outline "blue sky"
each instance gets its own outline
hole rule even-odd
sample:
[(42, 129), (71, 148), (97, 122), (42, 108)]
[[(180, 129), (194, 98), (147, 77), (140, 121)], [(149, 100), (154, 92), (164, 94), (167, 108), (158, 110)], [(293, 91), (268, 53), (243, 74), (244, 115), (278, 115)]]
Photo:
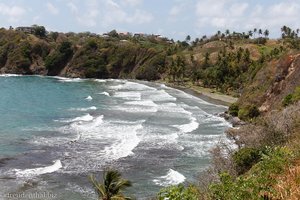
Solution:
[(88, 31), (96, 33), (103, 33), (115, 29), (120, 32), (130, 31), (134, 33), (138, 32), (158, 34), (171, 38), (183, 40), (187, 35), (191, 35), (192, 39), (206, 35), (211, 35), (215, 33), (219, 30), (224, 31), (228, 29), (232, 31), (248, 31), (254, 28), (269, 29), (272, 37), (279, 37), (281, 25), (287, 25), (294, 29), (300, 28), (300, 0), (195, 0), (47, 0), (0, 0), (0, 27), (19, 26), (29, 26), (34, 24), (43, 25), (50, 31), (71, 32), (83, 32)]

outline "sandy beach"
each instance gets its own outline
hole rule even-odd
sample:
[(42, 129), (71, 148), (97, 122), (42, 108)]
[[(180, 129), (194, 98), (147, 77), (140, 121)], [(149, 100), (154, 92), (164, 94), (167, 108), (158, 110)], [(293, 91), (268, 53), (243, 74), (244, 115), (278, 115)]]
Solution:
[(171, 87), (182, 90), (185, 92), (198, 97), (209, 102), (223, 105), (228, 106), (234, 103), (239, 99), (225, 94), (223, 94), (221, 93), (209, 88), (199, 87), (201, 86), (187, 85), (182, 85), (171, 83), (161, 82), (164, 84), (170, 87)]

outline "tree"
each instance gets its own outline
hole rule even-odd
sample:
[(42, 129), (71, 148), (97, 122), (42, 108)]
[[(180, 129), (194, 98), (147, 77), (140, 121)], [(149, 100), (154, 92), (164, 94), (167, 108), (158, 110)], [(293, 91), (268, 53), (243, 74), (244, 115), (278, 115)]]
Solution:
[(228, 35), (229, 37), (230, 31), (228, 29), (225, 31), (227, 37)]
[(256, 31), (257, 33), (257, 28), (254, 28), (253, 33), (255, 38)]
[(188, 42), (191, 40), (191, 36), (189, 35), (187, 35), (185, 41)]
[(119, 35), (116, 30), (113, 30), (111, 31), (107, 34), (111, 37), (118, 38), (119, 36)]
[(262, 34), (262, 29), (259, 29), (258, 31), (260, 38)]
[(264, 32), (264, 36), (267, 38), (269, 35), (269, 30), (267, 28)]
[(248, 31), (249, 38), (253, 36), (253, 31), (249, 30), (251, 31)]
[(103, 179), (103, 183), (100, 183), (100, 181), (97, 181), (93, 175), (89, 176), (90, 180), (94, 187), (98, 195), (99, 200), (128, 200), (132, 199), (129, 197), (125, 197), (122, 193), (122, 191), (128, 187), (132, 186), (132, 184), (129, 180), (121, 178), (121, 173), (115, 170), (109, 170), (105, 172), (104, 171)]
[(52, 32), (51, 31), (50, 36), (55, 42), (57, 38), (58, 38), (59, 34), (58, 32), (57, 32)]
[(164, 200), (168, 199), (173, 200), (198, 200), (199, 198), (199, 194), (200, 194), (198, 190), (195, 185), (190, 185), (186, 187), (183, 186), (185, 185), (180, 184), (176, 186), (172, 186), (165, 188), (161, 189), (157, 196), (157, 199), (160, 200)]
[(46, 35), (46, 30), (44, 26), (41, 26), (33, 25), (34, 30), (34, 34), (39, 37), (45, 37)]

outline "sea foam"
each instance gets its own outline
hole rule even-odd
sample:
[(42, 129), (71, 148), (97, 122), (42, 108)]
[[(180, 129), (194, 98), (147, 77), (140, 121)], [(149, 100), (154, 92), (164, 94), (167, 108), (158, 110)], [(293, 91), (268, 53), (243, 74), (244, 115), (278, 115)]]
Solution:
[(114, 95), (114, 97), (121, 98), (127, 100), (141, 100), (141, 94), (140, 92), (136, 92), (133, 91), (129, 92), (116, 92)]
[(113, 86), (111, 86), (108, 88), (115, 90), (129, 90), (138, 91), (153, 90), (153, 91), (158, 90), (154, 88), (143, 84), (134, 82), (128, 82), (130, 81), (126, 82), (125, 83)]
[(48, 166), (44, 167), (29, 169), (22, 170), (18, 169), (15, 169), (16, 175), (19, 177), (30, 177), (44, 174), (51, 173), (52, 173), (62, 168), (62, 164), (60, 160), (56, 160), (53, 165)]
[(93, 110), (97, 110), (97, 107), (93, 106), (86, 108), (73, 108), (69, 109), (72, 111), (86, 111)]
[(139, 125), (131, 126), (129, 130), (124, 130), (122, 134), (120, 131), (117, 135), (118, 141), (113, 143), (111, 146), (105, 148), (103, 152), (105, 157), (109, 160), (116, 160), (120, 158), (126, 157), (133, 154), (133, 149), (139, 144), (140, 140), (140, 139), (137, 135), (138, 130), (143, 128), (142, 124), (137, 124)]
[(22, 76), (24, 75), (16, 74), (0, 74), (0, 77), (15, 77)]
[(85, 98), (86, 100), (91, 101), (93, 98), (90, 96), (89, 96)]
[(178, 128), (181, 132), (182, 133), (189, 133), (195, 130), (199, 127), (199, 123), (198, 123), (196, 118), (194, 117), (190, 117), (190, 123), (181, 125), (173, 125), (173, 127)]
[(86, 122), (91, 121), (95, 118), (89, 114), (87, 114), (85, 115), (71, 119), (65, 120), (66, 119), (62, 120), (54, 120), (56, 121), (69, 123), (72, 122), (83, 122), (81, 121)]
[(98, 93), (106, 96), (110, 96), (111, 95), (107, 92), (101, 92), (103, 93)]
[(172, 169), (169, 169), (168, 173), (164, 176), (158, 177), (158, 178), (153, 180), (154, 183), (158, 185), (166, 187), (166, 186), (177, 185), (185, 181), (186, 178), (180, 173)]

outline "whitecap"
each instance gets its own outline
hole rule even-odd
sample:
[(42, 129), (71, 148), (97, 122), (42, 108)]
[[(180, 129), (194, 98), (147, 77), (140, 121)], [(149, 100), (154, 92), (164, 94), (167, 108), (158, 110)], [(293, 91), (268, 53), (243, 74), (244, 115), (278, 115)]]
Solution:
[(132, 105), (145, 106), (155, 107), (159, 106), (152, 101), (150, 100), (142, 100), (140, 101), (133, 101), (125, 102), (124, 104), (128, 105)]
[[(143, 129), (142, 123), (146, 122), (143, 120), (133, 122), (121, 121), (103, 121), (103, 115), (98, 117), (91, 122), (85, 123), (76, 123), (71, 124), (69, 132), (80, 134), (80, 140), (85, 141), (91, 141), (90, 145), (88, 149), (80, 151), (78, 155), (83, 156), (89, 155), (89, 159), (101, 160), (101, 162), (116, 160), (120, 158), (126, 157), (133, 154), (133, 149), (140, 143), (140, 137), (136, 134), (138, 134), (138, 130)], [(98, 144), (104, 141), (106, 141), (105, 147), (101, 150)]]
[(159, 110), (155, 107), (145, 106), (132, 105), (130, 106), (116, 106), (111, 108), (113, 109), (129, 113), (155, 113)]
[(176, 101), (177, 99), (176, 97), (172, 96), (164, 90), (159, 90), (157, 91), (150, 96), (151, 100), (156, 101)]
[(114, 97), (121, 98), (127, 100), (141, 100), (141, 94), (140, 92), (136, 92), (130, 91), (132, 92), (116, 92), (114, 95)]
[(16, 175), (19, 177), (28, 177), (40, 175), (50, 173), (52, 173), (59, 170), (61, 167), (62, 169), (62, 164), (60, 160), (56, 160), (55, 162), (54, 160), (54, 164), (49, 166), (36, 168), (30, 169), (21, 170), (19, 169), (15, 169)]
[(210, 123), (208, 122), (213, 122), (215, 123), (210, 126), (217, 126), (232, 127), (232, 124), (222, 117), (217, 116), (206, 113), (205, 114), (206, 117), (203, 120), (203, 122)]
[(177, 113), (181, 113), (189, 115), (192, 115), (192, 113), (186, 110), (179, 105), (178, 105), (174, 103), (162, 103), (164, 104), (160, 104), (159, 109), (160, 111), (167, 112)]
[(195, 130), (199, 127), (199, 123), (198, 123), (196, 118), (195, 117), (191, 117), (190, 119), (190, 123), (181, 125), (174, 125), (172, 126), (179, 129), (181, 133), (189, 133)]
[(169, 88), (164, 84), (160, 84), (160, 87), (163, 88)]
[(133, 82), (128, 82), (130, 81), (126, 82), (125, 83), (113, 86), (111, 86), (108, 88), (115, 90), (126, 90), (141, 91), (158, 90), (154, 88), (146, 85), (144, 84)]
[(116, 90), (121, 90), (122, 89), (124, 84), (118, 84), (120, 85), (109, 86), (109, 89)]
[[(71, 128), (75, 128), (74, 129), (83, 131), (85, 130), (87, 131), (92, 129), (92, 130), (96, 127), (103, 123), (103, 115), (99, 115), (101, 116), (95, 118), (88, 114), (85, 116), (73, 119), (71, 122), (75, 122), (71, 124)], [(88, 122), (90, 123), (79, 123), (82, 121)]]
[(94, 81), (101, 83), (106, 83), (107, 81), (108, 80), (100, 79), (94, 79)]
[(57, 76), (53, 76), (53, 78), (59, 79), (60, 82), (83, 82), (84, 80), (85, 79), (77, 78), (70, 78)]
[(80, 117), (77, 117), (72, 119), (66, 120), (54, 120), (56, 121), (69, 123), (72, 122), (79, 122), (83, 121), (86, 122), (91, 121), (95, 118), (89, 114), (87, 114)]
[(85, 98), (86, 100), (91, 101), (93, 98), (90, 96), (89, 96)]
[(101, 94), (106, 96), (110, 96), (111, 95), (107, 92), (104, 92), (100, 93), (97, 94)]
[(140, 139), (137, 135), (137, 131), (143, 128), (142, 124), (137, 124), (139, 125), (131, 126), (130, 125), (130, 129), (127, 130), (130, 132), (123, 131), (123, 133), (117, 133), (119, 134), (115, 136), (117, 136), (119, 141), (118, 141), (114, 143), (110, 146), (105, 148), (103, 151), (104, 156), (109, 160), (115, 160), (129, 156), (133, 154), (133, 149), (140, 143)]
[(0, 77), (17, 77), (22, 76), (24, 75), (18, 74), (0, 74)]
[(97, 107), (93, 106), (86, 108), (72, 108), (68, 110), (75, 111), (86, 111), (93, 110), (97, 110)]
[(185, 181), (185, 176), (178, 172), (170, 168), (167, 174), (167, 175), (159, 177), (158, 178), (153, 180), (153, 182), (157, 185), (164, 186), (164, 187), (173, 185), (177, 185)]

